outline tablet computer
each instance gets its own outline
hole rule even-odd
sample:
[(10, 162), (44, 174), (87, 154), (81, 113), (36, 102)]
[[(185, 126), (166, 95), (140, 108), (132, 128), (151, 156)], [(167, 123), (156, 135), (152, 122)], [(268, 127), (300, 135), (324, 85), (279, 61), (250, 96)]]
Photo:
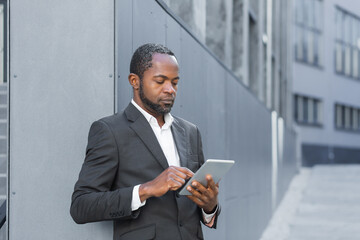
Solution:
[(208, 159), (198, 170), (184, 185), (179, 191), (180, 196), (181, 195), (192, 195), (186, 188), (195, 180), (199, 182), (204, 186), (206, 187), (207, 185), (206, 175), (210, 174), (212, 177), (215, 183), (218, 183), (220, 180), (225, 174), (233, 165), (236, 162), (232, 160), (209, 159)]

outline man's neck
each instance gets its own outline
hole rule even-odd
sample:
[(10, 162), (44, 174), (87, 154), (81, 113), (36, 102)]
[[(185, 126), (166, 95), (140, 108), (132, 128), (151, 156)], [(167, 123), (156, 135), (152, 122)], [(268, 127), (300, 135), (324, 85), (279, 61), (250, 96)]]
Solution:
[(147, 108), (141, 101), (137, 101), (137, 99), (133, 98), (134, 101), (138, 106), (151, 115), (156, 119), (160, 127), (161, 128), (165, 123), (164, 114), (159, 114), (155, 112), (151, 109)]

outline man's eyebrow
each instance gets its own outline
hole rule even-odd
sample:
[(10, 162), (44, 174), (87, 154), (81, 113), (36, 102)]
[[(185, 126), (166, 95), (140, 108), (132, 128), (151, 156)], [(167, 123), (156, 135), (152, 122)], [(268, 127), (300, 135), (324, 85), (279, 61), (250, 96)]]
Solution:
[[(159, 75), (155, 75), (154, 78), (158, 78), (169, 79), (167, 76), (160, 74)], [(181, 78), (178, 76), (172, 79), (173, 80), (177, 80)]]

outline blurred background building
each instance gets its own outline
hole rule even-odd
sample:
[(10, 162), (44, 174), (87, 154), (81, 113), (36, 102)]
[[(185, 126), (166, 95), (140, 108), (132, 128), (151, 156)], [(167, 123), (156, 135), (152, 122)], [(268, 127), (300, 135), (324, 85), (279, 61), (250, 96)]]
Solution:
[(182, 1), (170, 0), (164, 0), (171, 10), (184, 21), (185, 25), (194, 33), (199, 40), (209, 48), (224, 65), (234, 73), (236, 77), (240, 79), (244, 85), (248, 87), (257, 98), (286, 121), (286, 125), (291, 128), (293, 119), (292, 108), (292, 97), (291, 93), (292, 85), (292, 44), (291, 40), (292, 34), (292, 1), (272, 0), (189, 0)]
[(299, 136), (302, 146), (302, 165), (307, 166), (322, 163), (360, 163), (360, 71), (359, 67), (360, 31), (360, 2), (353, 0), (295, 0), (294, 39), (293, 83), (294, 103), (294, 117), (299, 129)]

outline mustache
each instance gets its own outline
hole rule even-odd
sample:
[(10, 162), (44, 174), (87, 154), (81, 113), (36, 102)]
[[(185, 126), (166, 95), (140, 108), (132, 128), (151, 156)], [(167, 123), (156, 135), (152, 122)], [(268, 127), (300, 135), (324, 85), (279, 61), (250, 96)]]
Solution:
[(175, 97), (168, 97), (166, 98), (162, 98), (159, 100), (164, 101), (174, 101), (175, 99)]

